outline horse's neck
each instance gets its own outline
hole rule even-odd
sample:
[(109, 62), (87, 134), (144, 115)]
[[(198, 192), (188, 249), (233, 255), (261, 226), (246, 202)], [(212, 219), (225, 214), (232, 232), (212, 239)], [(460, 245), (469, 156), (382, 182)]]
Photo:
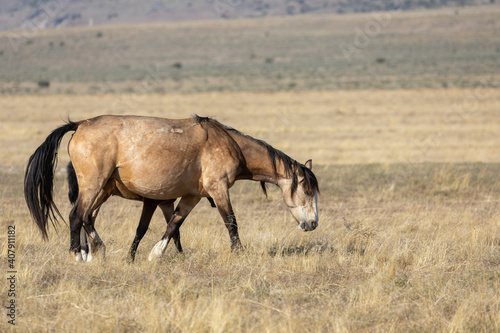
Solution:
[(282, 162), (280, 161), (276, 161), (276, 170), (274, 169), (273, 164), (269, 155), (267, 148), (250, 138), (237, 134), (231, 134), (240, 147), (245, 158), (247, 170), (243, 172), (240, 179), (250, 179), (256, 181), (261, 181), (278, 185), (284, 179), (289, 178), (284, 174)]

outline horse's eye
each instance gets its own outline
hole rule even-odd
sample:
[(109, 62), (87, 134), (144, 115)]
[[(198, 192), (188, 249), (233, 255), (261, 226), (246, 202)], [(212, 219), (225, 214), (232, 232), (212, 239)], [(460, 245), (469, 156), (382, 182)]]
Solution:
[(299, 184), (303, 183), (305, 179), (303, 179), (299, 181)]

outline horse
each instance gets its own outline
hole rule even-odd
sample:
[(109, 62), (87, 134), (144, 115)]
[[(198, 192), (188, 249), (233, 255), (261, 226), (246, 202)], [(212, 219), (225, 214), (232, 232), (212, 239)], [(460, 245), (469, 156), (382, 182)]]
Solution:
[(228, 230), (233, 251), (241, 248), (237, 225), (230, 199), (229, 190), (236, 180), (246, 179), (278, 185), (282, 190), (285, 203), (303, 231), (313, 231), (318, 225), (317, 197), (319, 189), (316, 177), (310, 169), (261, 141), (255, 140), (225, 126), (214, 119), (196, 116), (186, 119), (171, 119), (135, 116), (100, 116), (77, 122), (70, 122), (54, 130), (36, 150), (30, 158), (26, 169), (24, 183), (25, 198), (30, 212), (44, 239), (49, 237), (47, 232), (49, 221), (55, 226), (58, 219), (62, 217), (53, 200), (53, 181), (58, 149), (63, 136), (70, 131), (75, 131), (67, 149), (78, 181), (78, 196), (70, 214), (70, 252), (77, 261), (83, 261), (81, 239), (85, 231), (92, 242), (102, 243), (93, 225), (98, 210), (110, 195), (117, 191), (125, 197), (133, 199), (146, 198), (145, 205), (150, 201), (163, 203), (169, 217), (174, 199), (181, 198), (170, 218), (166, 232), (150, 253), (149, 260), (162, 256), (170, 240), (179, 235), (179, 228), (191, 211), (203, 197), (212, 198)]
[[(110, 191), (109, 195), (116, 195), (127, 199), (143, 201), (143, 206), (139, 224), (137, 228), (135, 237), (128, 254), (128, 262), (134, 262), (138, 245), (148, 229), (152, 216), (157, 207), (160, 206), (166, 221), (168, 225), (174, 211), (174, 200), (160, 201), (127, 194), (121, 185), (117, 182), (114, 193)], [(251, 151), (256, 149), (256, 145), (265, 148), (268, 156), (271, 160), (272, 168), (276, 173), (276, 159), (281, 160), (284, 166), (293, 166), (294, 160), (289, 157), (285, 154), (269, 145), (265, 141), (255, 139), (238, 131), (231, 127), (225, 126), (225, 128), (240, 146), (244, 155), (248, 159)], [(68, 176), (69, 191), (68, 195), (71, 203), (74, 204), (78, 190), (78, 184), (71, 162), (67, 166)], [(180, 235), (178, 231), (172, 236), (175, 245), (179, 253), (183, 252), (180, 240)], [(88, 250), (91, 243), (88, 243), (85, 238), (82, 242), (82, 254), (91, 256), (91, 251)], [(305, 167), (312, 170), (312, 161), (308, 160), (302, 167), (305, 171)], [(266, 186), (264, 181), (260, 181), (263, 192), (267, 196)], [(99, 248), (105, 245), (102, 243), (98, 243), (93, 248)], [(208, 199), (213, 207), (216, 207), (210, 196)], [(150, 259), (155, 255), (150, 255)]]

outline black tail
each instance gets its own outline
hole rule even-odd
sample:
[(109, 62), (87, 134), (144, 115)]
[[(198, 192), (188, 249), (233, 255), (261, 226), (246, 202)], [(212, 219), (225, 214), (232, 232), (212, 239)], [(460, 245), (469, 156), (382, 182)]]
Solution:
[(73, 166), (71, 160), (68, 164), (67, 169), (67, 174), (68, 172), (67, 178), (69, 190), (68, 193), (68, 197), (70, 201), (70, 202), (73, 206), (75, 204), (78, 197), (79, 188), (76, 174)]
[(55, 204), (53, 198), (53, 186), (54, 174), (57, 163), (57, 152), (63, 136), (70, 131), (76, 131), (80, 123), (69, 122), (69, 123), (54, 130), (38, 148), (29, 159), (25, 174), (24, 183), (24, 187), (25, 199), (31, 214), (35, 222), (41, 231), (44, 239), (48, 239), (47, 228), (49, 219), (55, 227), (57, 220), (57, 216), (62, 217)]

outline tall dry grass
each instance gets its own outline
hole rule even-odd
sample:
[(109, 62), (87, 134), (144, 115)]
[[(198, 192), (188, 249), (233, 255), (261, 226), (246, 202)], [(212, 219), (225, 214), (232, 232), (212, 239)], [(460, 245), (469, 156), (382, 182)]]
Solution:
[[(1, 264), (6, 276), (7, 226), (16, 224), (17, 330), (24, 332), (157, 331), (188, 332), (385, 332), (418, 331), (453, 332), (500, 332), (500, 231), (498, 141), (493, 134), (498, 123), (495, 111), (499, 103), (497, 90), (480, 102), (478, 109), (453, 126), (443, 120), (450, 105), (463, 102), (470, 90), (363, 92), (363, 98), (348, 92), (249, 94), (149, 95), (141, 98), (133, 113), (179, 117), (194, 113), (217, 116), (221, 121), (267, 141), (302, 161), (312, 157), (320, 185), (320, 226), (312, 233), (299, 233), (277, 190), (272, 188), (266, 200), (255, 183), (237, 183), (231, 193), (245, 251), (231, 254), (228, 234), (217, 212), (204, 200), (191, 214), (181, 230), (185, 254), (178, 255), (171, 243), (164, 258), (154, 263), (147, 262), (148, 253), (164, 232), (165, 224), (159, 213), (155, 215), (132, 266), (125, 261), (140, 213), (140, 203), (113, 198), (103, 206), (96, 227), (107, 246), (107, 258), (80, 265), (68, 260), (69, 232), (64, 222), (44, 243), (28, 215), (22, 195), (22, 172), (26, 158), (69, 113), (74, 120), (108, 112), (111, 101), (124, 96), (78, 97), (0, 97), (1, 115), (2, 168), (0, 172)], [(65, 149), (62, 145), (55, 192), (57, 202), (64, 215), (69, 213), (64, 176)], [(425, 145), (426, 157), (418, 162), (407, 157), (429, 137), (438, 138)], [(7, 280), (2, 276), (0, 300), (3, 305), (9, 300)], [(14, 331), (2, 315), (0, 331)]]
[[(434, 188), (422, 190), (427, 172), (435, 173), (435, 177), (446, 176), (452, 185), (458, 172), (453, 165), (433, 165), (409, 179), (414, 186), (412, 191), (380, 186), (377, 179), (384, 172), (381, 166), (372, 172), (366, 167), (340, 169), (344, 179), (355, 179), (359, 170), (369, 174), (365, 181), (354, 184), (331, 176), (337, 171), (335, 167), (320, 168), (317, 173), (324, 183), (320, 209), (321, 227), (312, 233), (299, 233), (275, 189), (268, 200), (263, 199), (256, 184), (238, 185), (233, 191), (233, 199), (245, 250), (241, 254), (230, 253), (228, 235), (217, 213), (205, 202), (196, 208), (182, 228), (185, 253), (179, 256), (171, 245), (164, 258), (156, 263), (147, 262), (147, 253), (163, 233), (165, 225), (158, 213), (155, 217), (151, 228), (140, 247), (135, 265), (126, 264), (126, 256), (140, 212), (139, 205), (114, 198), (104, 208), (96, 226), (107, 245), (107, 259), (100, 258), (88, 264), (77, 264), (69, 260), (67, 251), (69, 240), (67, 226), (60, 227), (59, 235), (52, 231), (49, 243), (42, 242), (38, 231), (30, 222), (22, 201), (3, 199), (3, 231), (7, 224), (16, 223), (18, 311), (18, 327), (23, 331), (152, 331), (199, 332), (254, 331), (277, 332), (364, 331), (420, 331), (491, 332), (500, 330), (499, 286), (500, 242), (498, 199), (500, 188), (499, 180), (479, 177), (464, 194), (458, 191), (436, 196)], [(461, 170), (474, 179), (480, 172), (480, 167)], [(343, 194), (336, 194), (329, 184), (336, 184)], [(1, 323), (3, 330), (9, 328), (4, 318)], [(68, 204), (62, 204), (63, 211), (68, 211)], [(1, 259), (6, 258), (4, 246)]]

